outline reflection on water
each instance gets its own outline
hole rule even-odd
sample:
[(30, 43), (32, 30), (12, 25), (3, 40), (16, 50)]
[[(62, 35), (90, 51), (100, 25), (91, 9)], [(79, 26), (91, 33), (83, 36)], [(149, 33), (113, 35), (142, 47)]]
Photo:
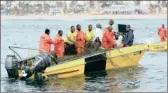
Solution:
[[(156, 52), (158, 53), (149, 52), (145, 53), (145, 54), (140, 61), (138, 66), (130, 68), (126, 68), (114, 70), (102, 71), (93, 73), (89, 73), (85, 75), (82, 75), (75, 77), (64, 79), (54, 79), (48, 80), (40, 84), (33, 82), (30, 80), (25, 81), (17, 80), (12, 80), (8, 79), (6, 71), (4, 67), (4, 62), (6, 55), (13, 53), (8, 49), (8, 46), (12, 45), (26, 47), (38, 48), (38, 41), (40, 36), (44, 31), (45, 28), (49, 28), (51, 31), (51, 38), (54, 38), (56, 34), (58, 29), (62, 29), (66, 33), (71, 25), (75, 25), (79, 23), (82, 24), (82, 28), (85, 29), (87, 28), (88, 24), (93, 24), (100, 23), (104, 26), (109, 20), (92, 20), (86, 21), (88, 20), (82, 21), (68, 21), (46, 20), (18, 20), (20, 21), (15, 20), (11, 20), (5, 21), (3, 19), (1, 27), (1, 37), (2, 35), (1, 42), (1, 91), (5, 92), (6, 91), (10, 92), (14, 91), (16, 92), (20, 91), (21, 92), (46, 91), (51, 92), (49, 91), (65, 92), (70, 91), (85, 92), (91, 91), (89, 92), (118, 92), (125, 91), (123, 92), (132, 91), (138, 91), (142, 92), (144, 91), (148, 92), (150, 91), (163, 92), (167, 92), (167, 52)], [(140, 42), (149, 38), (156, 42), (159, 41), (157, 34), (157, 27), (161, 25), (162, 23), (166, 24), (166, 20), (115, 20), (114, 30), (117, 30), (117, 24), (120, 23), (126, 24), (130, 24), (134, 30), (135, 38), (135, 42)], [(16, 50), (24, 57), (28, 56), (28, 51), (22, 50)], [(37, 51), (34, 51), (30, 54), (36, 54)]]
[[(6, 83), (14, 85), (15, 85), (16, 82), (16, 86), (18, 82), (25, 84), (26, 86), (30, 86), (34, 87), (34, 90), (32, 88), (31, 91), (36, 91), (36, 90), (41, 91), (57, 91), (62, 92), (71, 91), (82, 92), (80, 91), (90, 92), (88, 91), (95, 92), (110, 92), (108, 91), (115, 92), (119, 92), (126, 89), (128, 90), (135, 89), (139, 87), (140, 81), (138, 81), (138, 74), (142, 68), (143, 67), (135, 67), (133, 68), (127, 68), (115, 70), (103, 71), (93, 73), (89, 73), (85, 75), (82, 75), (65, 79), (54, 79), (46, 80), (45, 82), (41, 83), (40, 84), (32, 80), (23, 81), (15, 80), (7, 80), (7, 82)], [(11, 91), (14, 89), (7, 87), (3, 90), (6, 91)], [(22, 90), (16, 89), (15, 91), (26, 91), (22, 89), (20, 89)]]

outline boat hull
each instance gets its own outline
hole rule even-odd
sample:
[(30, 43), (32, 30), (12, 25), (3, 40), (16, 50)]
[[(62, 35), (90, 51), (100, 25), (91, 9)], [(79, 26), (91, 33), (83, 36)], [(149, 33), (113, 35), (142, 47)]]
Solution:
[(47, 78), (55, 76), (58, 78), (64, 78), (76, 76), (82, 74), (90, 73), (91, 72), (107, 70), (112, 69), (124, 68), (127, 67), (136, 66), (148, 48), (148, 46), (146, 45), (134, 45), (136, 46), (121, 48), (123, 49), (117, 49), (108, 51), (104, 53), (102, 53), (92, 56), (84, 58), (81, 58), (76, 60), (61, 64), (53, 66), (46, 68), (46, 69), (43, 75)]
[(158, 43), (157, 43), (149, 45), (149, 51), (154, 52), (167, 52), (167, 42), (160, 42)]

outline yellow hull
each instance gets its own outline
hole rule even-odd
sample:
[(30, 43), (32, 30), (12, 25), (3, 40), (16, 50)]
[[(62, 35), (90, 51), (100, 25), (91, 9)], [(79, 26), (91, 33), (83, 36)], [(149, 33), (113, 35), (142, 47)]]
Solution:
[(160, 42), (158, 43), (157, 43), (149, 45), (149, 51), (156, 52), (167, 52), (167, 42)]
[(87, 73), (95, 71), (107, 70), (112, 69), (123, 68), (125, 67), (136, 66), (148, 48), (148, 46), (146, 45), (134, 45), (136, 46), (126, 47), (121, 49), (117, 49), (108, 51), (107, 52), (103, 54), (107, 57), (107, 59), (103, 60), (98, 60), (101, 56), (102, 54), (93, 56), (91, 57), (82, 58), (72, 61), (57, 65), (46, 68), (46, 69), (43, 75), (47, 78), (51, 76), (56, 76), (58, 78), (64, 78), (71, 77)]
[(50, 76), (57, 76), (57, 78), (61, 78), (70, 77), (82, 74), (83, 72), (84, 74), (84, 68), (85, 64), (83, 63), (85, 63), (84, 58), (80, 58), (82, 59), (79, 59), (69, 62), (63, 64), (57, 65), (50, 67), (49, 67), (46, 69), (44, 74), (43, 75), (47, 77)]

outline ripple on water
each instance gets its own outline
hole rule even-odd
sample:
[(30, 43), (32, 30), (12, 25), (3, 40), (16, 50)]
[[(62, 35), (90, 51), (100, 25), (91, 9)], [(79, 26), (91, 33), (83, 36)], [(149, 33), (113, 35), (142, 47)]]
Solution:
[[(165, 61), (167, 57), (167, 53), (163, 53), (159, 52), (155, 53), (149, 52), (144, 55), (140, 61), (138, 66), (134, 68), (129, 69), (111, 70), (104, 72), (93, 73), (90, 75), (80, 77), (65, 79), (47, 81), (45, 85), (40, 86), (26, 83), (25, 81), (15, 80), (17, 81), (11, 81), (7, 78), (7, 74), (4, 69), (4, 67), (1, 70), (1, 84), (1, 91), (6, 91), (11, 92), (15, 91), (18, 92), (39, 92), (44, 91), (53, 92), (57, 91), (58, 92), (77, 91), (82, 92), (114, 92), (129, 91), (127, 92), (133, 91), (137, 92), (138, 91), (158, 91), (163, 92), (167, 91), (167, 62)], [(40, 36), (44, 31), (44, 29), (49, 28), (51, 32), (51, 37), (54, 38), (56, 34), (57, 30), (62, 29), (66, 33), (71, 25), (75, 25), (79, 23), (82, 24), (82, 29), (87, 29), (88, 22), (94, 25), (97, 23), (101, 23), (103, 25), (109, 22), (105, 19), (101, 20), (94, 19), (96, 20), (76, 20), (72, 22), (72, 20), (65, 21), (53, 20), (22, 20), (20, 21), (16, 20), (6, 21), (2, 21), (1, 27), (2, 35), (2, 45), (1, 49), (3, 54), (2, 56), (3, 60), (0, 65), (4, 66), (4, 59), (9, 52), (8, 47), (10, 45), (20, 46), (24, 47), (31, 46), (38, 48), (37, 42)], [(134, 30), (135, 38), (135, 42), (139, 42), (143, 40), (141, 39), (148, 40), (150, 36), (150, 38), (154, 38), (154, 42), (158, 37), (156, 31), (157, 27), (164, 22), (166, 25), (166, 20), (115, 20), (114, 29), (117, 29), (117, 24), (122, 23), (127, 23), (131, 25)], [(141, 83), (135, 83), (139, 81)]]

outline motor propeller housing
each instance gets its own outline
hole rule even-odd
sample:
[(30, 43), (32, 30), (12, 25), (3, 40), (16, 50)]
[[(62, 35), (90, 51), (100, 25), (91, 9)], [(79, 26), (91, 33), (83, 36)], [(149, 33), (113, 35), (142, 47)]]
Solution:
[(39, 55), (35, 58), (34, 62), (31, 67), (27, 68), (23, 70), (24, 74), (24, 75), (21, 77), (25, 79), (30, 77), (33, 75), (31, 74), (43, 73), (44, 70), (48, 67), (52, 65), (53, 61), (51, 55), (49, 53), (45, 52), (46, 53), (43, 53)]

